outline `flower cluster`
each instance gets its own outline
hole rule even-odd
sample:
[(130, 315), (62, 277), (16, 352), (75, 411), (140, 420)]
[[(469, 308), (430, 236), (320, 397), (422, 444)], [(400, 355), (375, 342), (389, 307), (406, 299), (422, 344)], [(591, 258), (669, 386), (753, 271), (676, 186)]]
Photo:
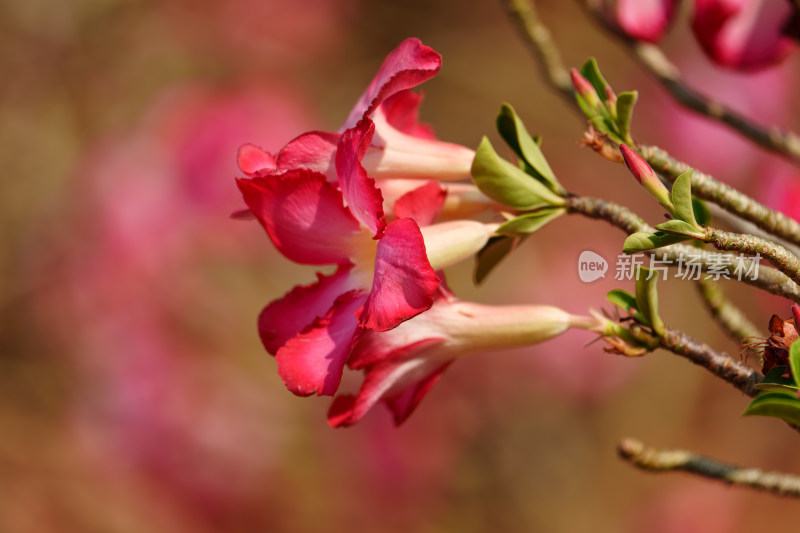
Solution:
[[(696, 39), (708, 57), (719, 66), (737, 70), (758, 70), (780, 62), (792, 52), (796, 45), (794, 41), (797, 34), (797, 5), (790, 2), (770, 0), (694, 0), (691, 27)], [(674, 0), (617, 0), (604, 5), (607, 16), (632, 38), (649, 42), (656, 42), (661, 38), (674, 18), (678, 2)]]
[[(406, 418), (452, 360), (459, 354), (510, 346), (523, 346), (555, 336), (572, 326), (591, 327), (596, 323), (551, 307), (493, 308), (459, 301), (443, 287), (441, 269), (473, 256), (482, 248), (499, 225), (458, 218), (495, 205), (472, 184), (456, 182), (469, 177), (474, 152), (465, 147), (437, 140), (428, 126), (418, 121), (417, 110), (422, 98), (410, 89), (432, 77), (440, 70), (440, 56), (416, 39), (405, 40), (389, 55), (338, 132), (309, 131), (292, 140), (276, 156), (250, 143), (240, 147), (237, 164), (247, 177), (236, 180), (248, 208), (236, 216), (252, 216), (260, 222), (278, 251), (297, 264), (334, 265), (332, 274), (319, 274), (316, 283), (296, 287), (264, 308), (258, 320), (259, 334), (267, 350), (276, 357), (278, 372), (288, 389), (297, 395), (337, 395), (328, 417), (331, 426), (354, 424), (379, 400), (388, 404), (398, 424)], [(365, 382), (356, 397), (338, 393), (345, 367), (365, 372)], [(449, 215), (450, 221), (436, 222), (438, 215)]]

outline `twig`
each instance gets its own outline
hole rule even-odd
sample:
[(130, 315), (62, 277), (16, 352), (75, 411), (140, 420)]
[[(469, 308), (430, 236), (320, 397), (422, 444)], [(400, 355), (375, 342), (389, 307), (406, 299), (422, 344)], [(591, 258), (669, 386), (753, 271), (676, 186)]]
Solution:
[(564, 65), (558, 48), (555, 44), (547, 27), (540, 21), (533, 2), (526, 0), (502, 0), (503, 4), (527, 46), (536, 59), (544, 76), (549, 82), (552, 88), (574, 105), (575, 100), (568, 70)]
[(762, 335), (761, 331), (728, 299), (715, 281), (701, 278), (697, 280), (696, 285), (708, 310), (728, 335), (739, 342), (745, 343)]
[[(734, 214), (754, 224), (766, 232), (788, 241), (796, 245), (800, 245), (800, 223), (785, 215), (770, 209), (744, 194), (729, 186), (716, 180), (711, 176), (700, 171), (694, 170), (692, 178), (692, 193), (696, 196), (714, 203)], [(678, 176), (692, 168), (687, 164), (677, 160), (665, 151), (655, 146), (638, 145), (636, 149), (652, 168), (672, 183)]]
[[(737, 255), (716, 253), (713, 259), (710, 253), (697, 247), (680, 244), (674, 244), (650, 253), (653, 258), (657, 253), (659, 260), (664, 260), (674, 265), (690, 257), (699, 265), (702, 272), (711, 272), (715, 275), (724, 275), (737, 277), (737, 272), (747, 271), (750, 266), (750, 260)], [(570, 213), (576, 213), (590, 218), (604, 220), (628, 234), (639, 232), (651, 232), (656, 231), (626, 207), (602, 199), (578, 196), (567, 196), (567, 208)], [(740, 281), (765, 291), (800, 303), (800, 287), (784, 274), (773, 268), (760, 268), (757, 277), (742, 276)]]
[(591, 3), (586, 1), (581, 2), (599, 23), (626, 46), (643, 67), (656, 77), (678, 103), (690, 110), (724, 124), (747, 139), (796, 163), (800, 163), (800, 136), (790, 131), (785, 131), (773, 126), (763, 126), (756, 124), (736, 111), (698, 91), (687, 84), (678, 69), (656, 45), (638, 41), (629, 37), (602, 17)]
[(640, 469), (652, 472), (682, 471), (723, 482), (727, 484), (746, 487), (782, 496), (800, 498), (800, 477), (780, 472), (770, 472), (754, 468), (745, 468), (727, 463), (689, 451), (677, 449), (671, 450), (660, 450), (647, 447), (640, 441), (633, 439), (626, 439), (619, 443), (617, 450), (620, 457), (624, 460)]
[(706, 227), (703, 241), (712, 244), (719, 250), (730, 252), (737, 252), (751, 256), (756, 255), (766, 257), (774, 267), (782, 272), (796, 283), (800, 285), (800, 259), (782, 246), (767, 240), (751, 235), (734, 233), (714, 228)]
[(756, 384), (761, 382), (762, 378), (753, 368), (723, 352), (718, 352), (705, 344), (676, 329), (668, 328), (661, 338), (661, 347), (685, 358), (696, 364), (705, 368), (718, 377), (731, 384), (748, 396), (753, 397), (759, 392), (754, 388)]

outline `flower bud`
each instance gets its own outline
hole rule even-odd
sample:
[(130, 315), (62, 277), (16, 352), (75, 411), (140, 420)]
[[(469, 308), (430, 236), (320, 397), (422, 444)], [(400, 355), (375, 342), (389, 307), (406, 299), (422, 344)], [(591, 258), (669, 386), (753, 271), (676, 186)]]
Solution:
[(595, 109), (599, 108), (601, 106), (601, 102), (593, 85), (584, 77), (580, 73), (577, 69), (573, 68), (570, 71), (570, 75), (573, 87), (576, 92), (586, 103), (590, 108)]
[(645, 160), (632, 149), (623, 143), (619, 147), (626, 165), (631, 173), (644, 188), (663, 206), (672, 214), (674, 211), (674, 207), (671, 201), (671, 196), (669, 192), (660, 180), (654, 171)]

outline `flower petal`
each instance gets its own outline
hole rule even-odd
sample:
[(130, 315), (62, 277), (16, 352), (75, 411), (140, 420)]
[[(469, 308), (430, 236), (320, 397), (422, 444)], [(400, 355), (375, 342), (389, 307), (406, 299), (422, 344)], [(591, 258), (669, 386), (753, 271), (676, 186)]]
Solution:
[(266, 230), (276, 247), (290, 260), (303, 264), (344, 264), (349, 262), (348, 251), (355, 235), (363, 231), (358, 222), (343, 205), (341, 192), (326, 180), (322, 174), (302, 169), (298, 169), (280, 175), (236, 180), (247, 205)]
[(424, 98), (424, 93), (416, 93), (410, 90), (403, 90), (386, 99), (381, 106), (381, 108), (386, 117), (387, 122), (392, 126), (405, 134), (424, 139), (432, 140), (437, 139), (431, 126), (419, 121), (419, 108)]
[(240, 169), (249, 177), (254, 177), (267, 171), (272, 173), (276, 167), (276, 158), (258, 146), (253, 144), (248, 143), (239, 147), (237, 155), (237, 163)]
[(279, 153), (277, 159), (277, 168), (281, 171), (286, 171), (298, 168), (304, 168), (325, 174), (330, 181), (336, 181), (334, 159), (340, 137), (337, 133), (320, 131), (311, 131), (300, 135), (288, 143)]
[(718, 65), (738, 70), (747, 71), (759, 70), (782, 61), (796, 46), (791, 37), (786, 33), (797, 11), (789, 2), (777, 2), (769, 0), (696, 0), (692, 25), (695, 36), (706, 54)]
[(447, 196), (447, 191), (434, 181), (429, 181), (424, 185), (405, 194), (398, 199), (394, 205), (394, 213), (396, 218), (410, 218), (415, 220), (419, 226), (424, 226), (432, 224), (441, 210)]
[(343, 134), (339, 143), (336, 155), (336, 170), (343, 197), (353, 215), (372, 232), (376, 238), (380, 237), (386, 225), (383, 210), (383, 198), (373, 179), (369, 177), (360, 162), (370, 144), (374, 131), (374, 126), (368, 118), (359, 122), (357, 126), (348, 130)]
[(443, 373), (452, 362), (450, 361), (437, 368), (426, 377), (407, 389), (390, 398), (387, 398), (386, 403), (390, 410), (392, 411), (395, 425), (399, 425), (405, 421), (413, 412), (419, 403), (433, 386), (440, 378)]
[(400, 219), (389, 224), (383, 236), (378, 243), (374, 269), (373, 286), (359, 318), (359, 326), (378, 331), (385, 331), (430, 308), (439, 281), (427, 258), (421, 232), (415, 222), (410, 219)]
[(276, 358), (279, 374), (290, 391), (299, 396), (320, 395), (333, 395), (338, 388), (346, 360), (359, 333), (355, 312), (364, 302), (363, 291), (351, 291), (340, 296), (326, 316), (316, 320), (310, 327), (291, 339), (277, 351)]
[(274, 355), (285, 343), (319, 318), (326, 316), (339, 296), (353, 289), (351, 285), (352, 281), (350, 277), (351, 265), (344, 265), (339, 267), (335, 273), (329, 276), (318, 273), (318, 282), (304, 286), (298, 285), (281, 298), (273, 301), (264, 308), (258, 318), (258, 328), (261, 339), (268, 352)]
[(370, 115), (374, 109), (384, 101), (397, 92), (414, 87), (435, 76), (441, 66), (441, 56), (432, 49), (424, 45), (416, 38), (405, 39), (394, 51), (387, 56), (376, 75), (358, 101), (340, 130), (343, 131), (352, 127), (362, 118)]
[[(328, 423), (334, 427), (349, 426), (359, 421), (378, 401), (385, 401), (394, 414), (395, 423), (398, 424), (407, 418), (422, 398), (433, 385), (452, 360), (444, 361), (434, 359), (397, 357), (378, 364), (368, 369), (363, 383), (356, 397), (345, 395), (335, 398), (328, 414)], [(412, 352), (421, 351), (442, 341), (435, 339), (427, 339), (407, 348)]]

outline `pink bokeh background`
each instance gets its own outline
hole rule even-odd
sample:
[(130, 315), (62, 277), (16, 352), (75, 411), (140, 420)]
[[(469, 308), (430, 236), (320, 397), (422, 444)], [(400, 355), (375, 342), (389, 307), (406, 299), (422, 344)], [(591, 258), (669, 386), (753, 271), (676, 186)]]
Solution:
[[(563, 185), (577, 193), (601, 196), (633, 206), (652, 222), (659, 211), (624, 170), (577, 146), (584, 124), (544, 84), (498, 3), (406, 2), (238, 0), (233, 2), (79, 2), (68, 9), (41, 0), (0, 7), (0, 68), (9, 75), (0, 85), (0, 148), (6, 172), (0, 190), (0, 456), (0, 530), (11, 532), (128, 532), (551, 531), (660, 531), (749, 531), (772, 516), (770, 531), (792, 531), (791, 507), (776, 499), (679, 475), (647, 476), (616, 460), (614, 445), (621, 437), (636, 436), (653, 445), (694, 448), (728, 461), (781, 470), (800, 469), (790, 430), (769, 419), (741, 419), (746, 399), (685, 362), (661, 352), (634, 361), (607, 354), (586, 332), (571, 333), (529, 349), (477, 355), (456, 362), (403, 427), (394, 428), (385, 409), (375, 409), (354, 428), (332, 431), (324, 421), (329, 399), (296, 398), (286, 391), (257, 337), (256, 318), (263, 305), (314, 274), (281, 258), (257, 224), (228, 218), (242, 203), (234, 184), (236, 148), (247, 141), (273, 152), (304, 130), (336, 130), (387, 52), (407, 36), (417, 36), (443, 55), (443, 71), (426, 86), (422, 115), (442, 139), (474, 148), (485, 133), (500, 147), (493, 120), (501, 102), (510, 101), (532, 132), (544, 136), (543, 149)], [(663, 145), (682, 159), (799, 218), (800, 176), (796, 167), (681, 109), (574, 6), (542, 1), (540, 9), (572, 66), (593, 55), (616, 90), (640, 89), (634, 132), (642, 142)], [(447, 274), (457, 296), (486, 303), (549, 303), (575, 313), (606, 307), (605, 292), (632, 285), (614, 280), (613, 268), (597, 283), (581, 283), (575, 268), (580, 250), (595, 250), (613, 263), (621, 247), (622, 234), (604, 224), (566, 216), (533, 235), (481, 288), (471, 285), (471, 265), (459, 265)], [(692, 83), (761, 122), (797, 129), (797, 57), (754, 76), (721, 72), (702, 56), (683, 22), (667, 37), (664, 46)], [(738, 350), (705, 315), (692, 286), (670, 280), (661, 300), (666, 321), (732, 353)], [(764, 332), (771, 313), (788, 315), (788, 303), (725, 284)]]

